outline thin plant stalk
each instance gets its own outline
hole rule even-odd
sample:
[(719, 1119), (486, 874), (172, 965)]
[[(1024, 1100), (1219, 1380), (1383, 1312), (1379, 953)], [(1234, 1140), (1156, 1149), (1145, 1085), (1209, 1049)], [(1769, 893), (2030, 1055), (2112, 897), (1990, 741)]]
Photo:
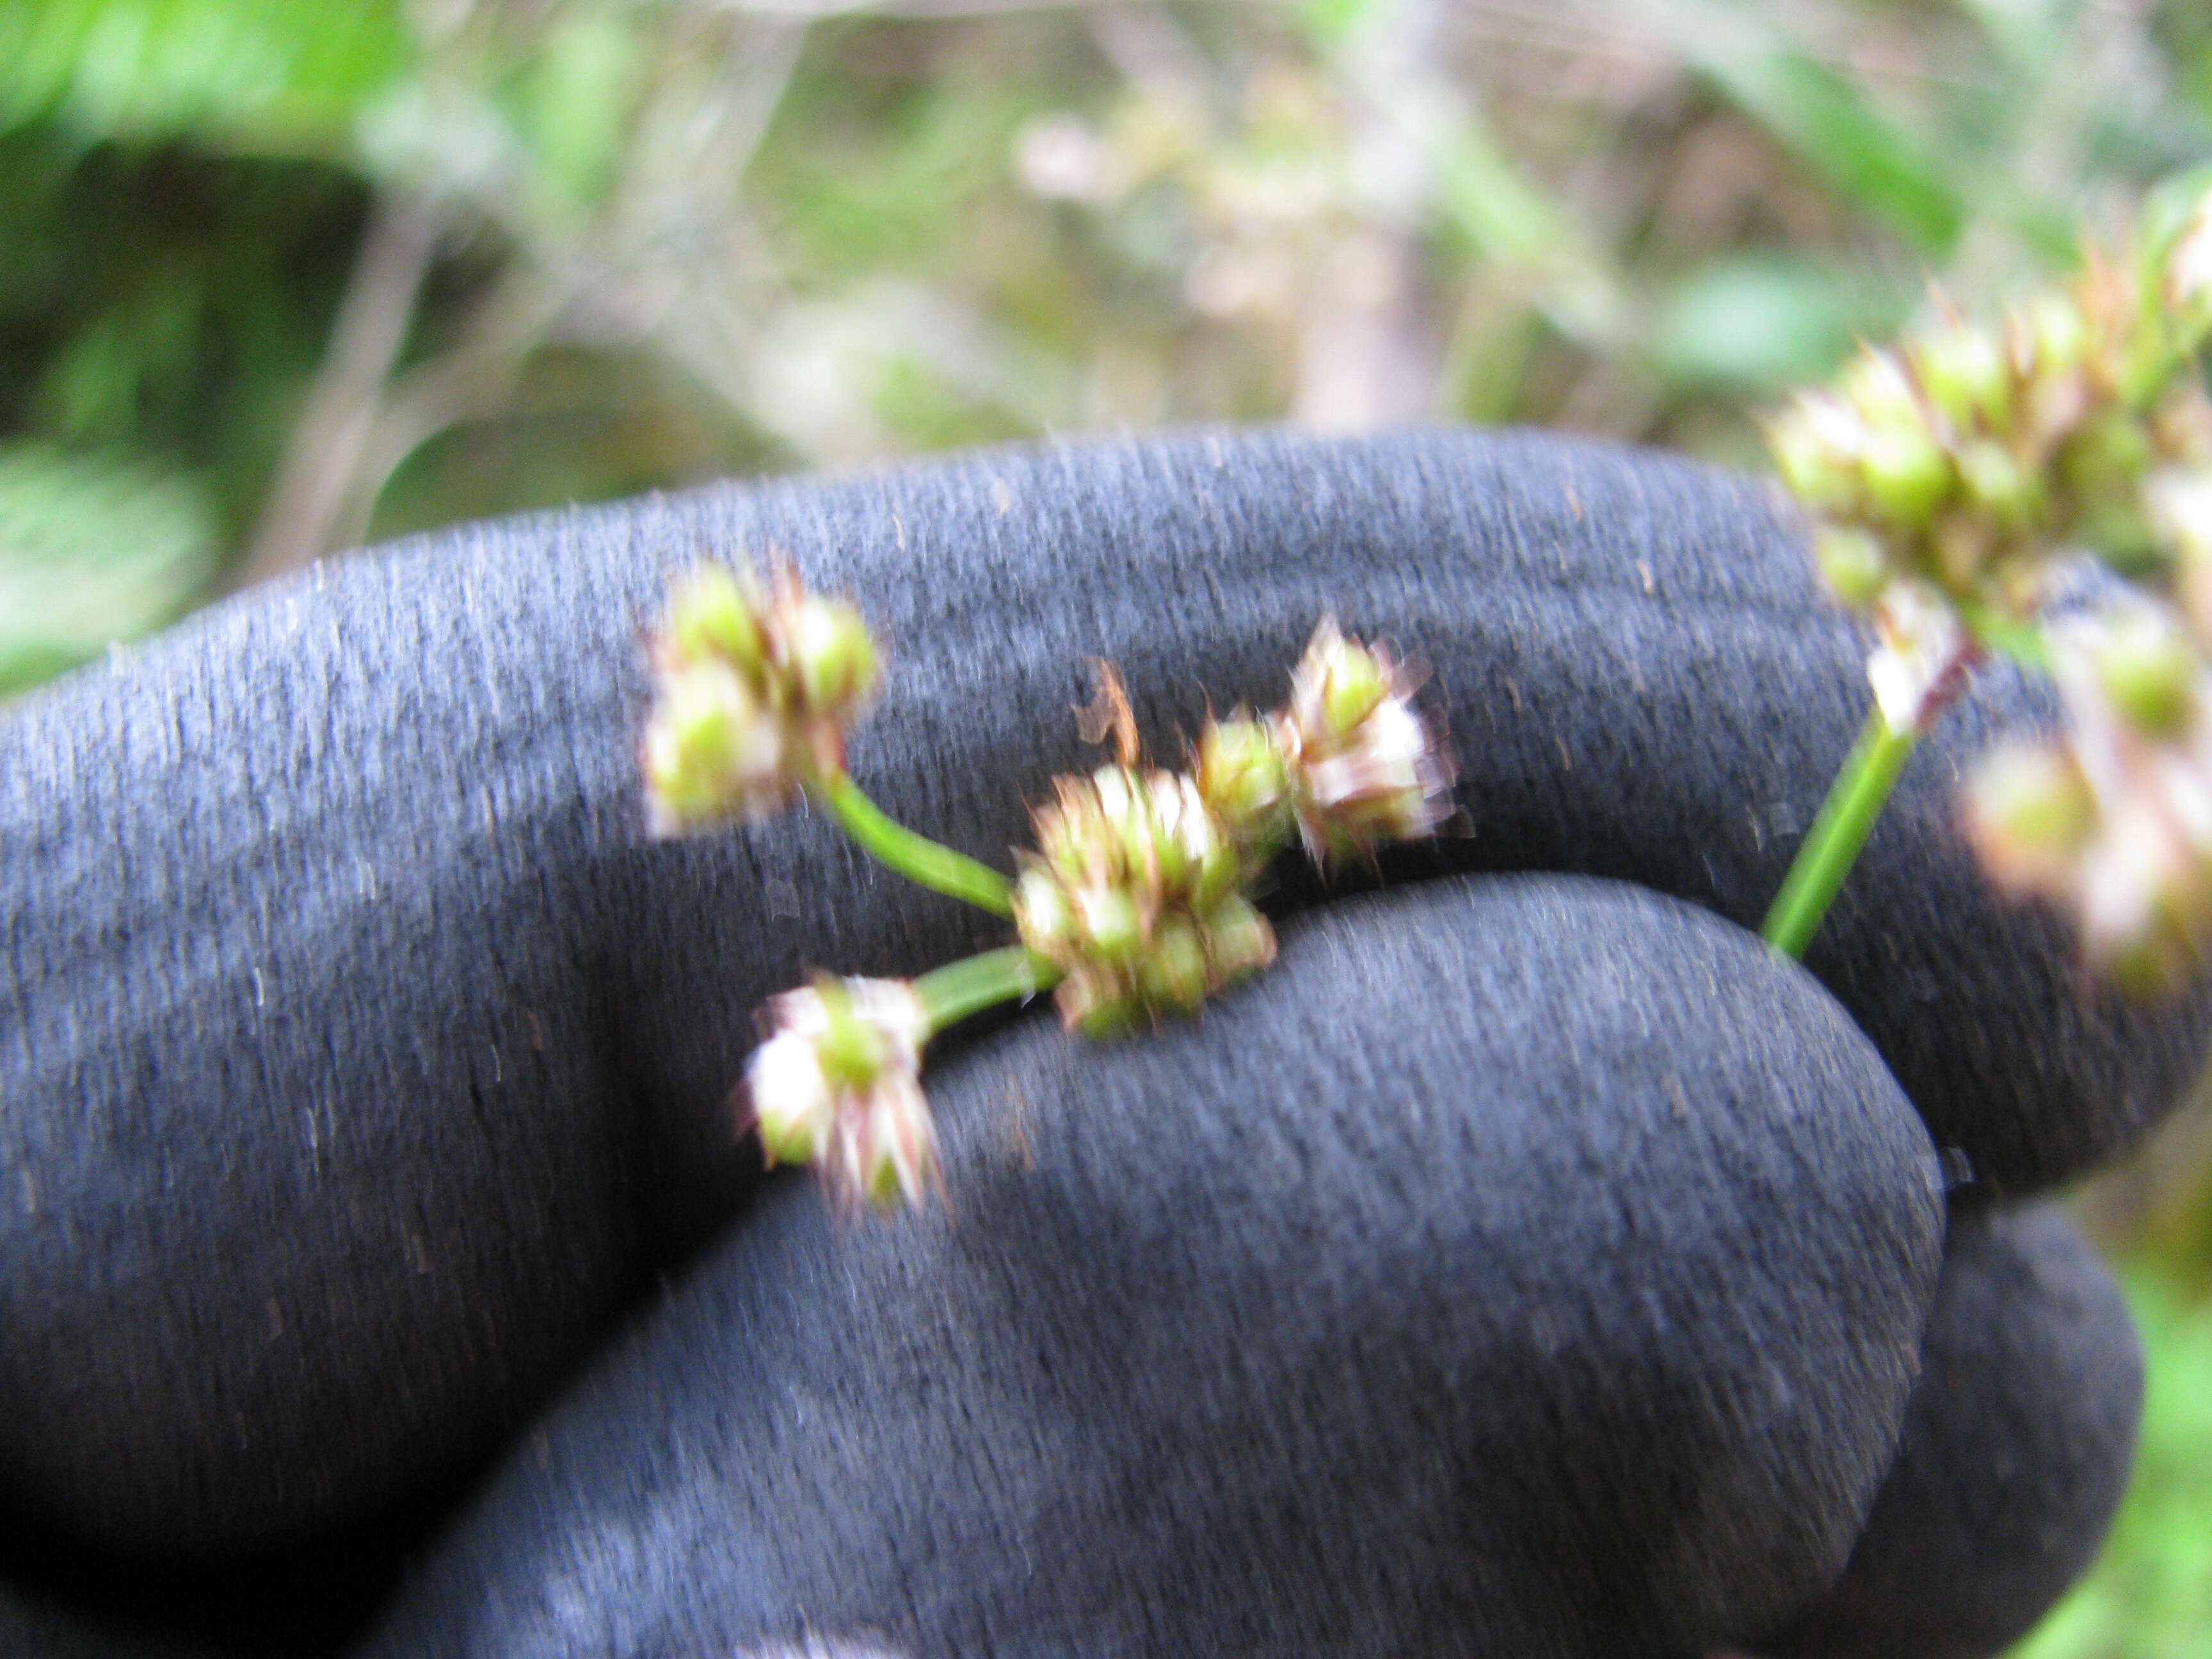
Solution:
[(326, 351), (270, 490), (238, 580), (243, 585), (276, 576), (319, 556), (333, 544), (361, 472), (363, 458), (437, 251), (441, 221), (435, 204), (418, 192), (394, 190), (375, 201)]
[(1805, 837), (1763, 925), (1762, 936), (1771, 947), (1801, 960), (1863, 846), (1920, 734), (1917, 726), (1896, 730), (1876, 704), (1839, 772), (1814, 823)]
[(1012, 884), (1005, 874), (926, 837), (894, 821), (863, 793), (846, 772), (839, 770), (821, 781), (818, 793), (847, 831), (861, 848), (890, 869), (921, 884), (1005, 918), (1012, 914)]
[(933, 1037), (957, 1021), (1004, 1002), (1026, 999), (1050, 988), (1060, 977), (1058, 968), (1025, 946), (1016, 945), (981, 953), (924, 973), (912, 983), (928, 1018), (928, 1036)]

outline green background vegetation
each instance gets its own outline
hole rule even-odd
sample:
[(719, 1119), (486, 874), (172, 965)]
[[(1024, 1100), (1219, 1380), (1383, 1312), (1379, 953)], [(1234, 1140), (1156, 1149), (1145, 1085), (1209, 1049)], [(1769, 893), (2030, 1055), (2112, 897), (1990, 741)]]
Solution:
[[(1200, 419), (1294, 418), (1342, 428), (1437, 416), (1595, 432), (1756, 465), (1758, 410), (1929, 303), (1929, 283), (1979, 306), (2064, 261), (2077, 226), (2117, 227), (2154, 179), (2212, 155), (2212, 14), (2191, 0), (0, 0), (0, 695), (18, 690), (225, 592), (340, 548), (469, 516), (985, 441)], [(2135, 1659), (2212, 1648), (2212, 1137), (2201, 1111), (2080, 1202), (2128, 1272), (2153, 1353), (2139, 1478), (2101, 1566), (2021, 1650), (2034, 1659)]]

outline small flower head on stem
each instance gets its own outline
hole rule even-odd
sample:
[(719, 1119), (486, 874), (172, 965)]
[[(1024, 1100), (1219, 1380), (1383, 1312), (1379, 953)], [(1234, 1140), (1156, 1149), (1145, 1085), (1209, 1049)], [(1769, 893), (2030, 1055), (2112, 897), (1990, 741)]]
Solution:
[(1293, 822), (1290, 775), (1274, 722), (1241, 714), (1228, 720), (1208, 721), (1194, 751), (1192, 773), (1200, 799), (1231, 840), (1263, 858), (1286, 840)]
[[(1777, 948), (1801, 955), (1850, 867), (1916, 736), (1931, 723), (1984, 649), (1997, 649), (2057, 673), (2075, 726), (2064, 748), (2014, 749), (1993, 761), (1970, 793), (1969, 828), (2002, 884), (2057, 901), (2078, 914), (2090, 957), (2138, 984), (2173, 979), (2212, 933), (2212, 756), (2206, 753), (2202, 647), (2212, 634), (2212, 410), (2194, 359), (2212, 333), (2212, 196), (2202, 192), (2117, 256), (2089, 246), (2073, 280), (2036, 295), (1997, 330), (1960, 316), (1939, 299), (1935, 319), (1892, 350), (1867, 350), (1831, 387), (1803, 392), (1769, 425), (1777, 471), (1808, 514), (1816, 566), (1838, 599), (1874, 618), (1880, 640), (1868, 663), (1878, 708), (1792, 864), (1764, 928)], [(2085, 551), (2141, 586), (2142, 604), (2051, 630), (2039, 624), (2062, 565)], [(2192, 641), (2167, 600), (2197, 629)]]
[(1323, 864), (1369, 854), (1382, 842), (1419, 838), (1434, 833), (1449, 812), (1449, 793), (1455, 774), (1453, 757), (1412, 700), (1419, 682), (1384, 650), (1346, 639), (1330, 619), (1322, 621), (1293, 674), (1290, 704), (1274, 718), (1277, 743), (1285, 763), (1291, 806), (1303, 840), (1311, 857)]
[(763, 701), (754, 682), (719, 656), (685, 660), (665, 659), (658, 665), (656, 697), (641, 740), (649, 828), (659, 837), (732, 820), (773, 817), (789, 805), (799, 787), (787, 730)]
[(745, 1087), (750, 1116), (769, 1163), (812, 1164), (834, 1199), (848, 1208), (917, 1206), (939, 1176), (933, 1122), (919, 1081), (920, 1058), (930, 1026), (921, 999), (908, 981), (827, 977), (771, 1000), (765, 1014), (770, 1031), (749, 1063)]
[(654, 834), (665, 836), (775, 815), (792, 804), (802, 789), (842, 769), (845, 731), (879, 678), (875, 642), (851, 604), (807, 592), (787, 566), (764, 590), (750, 574), (708, 565), (678, 580), (651, 648), (656, 691), (641, 742), (649, 821)]
[(1110, 1035), (1166, 1012), (1190, 1012), (1208, 995), (1273, 958), (1273, 932), (1242, 890), (1253, 873), (1242, 850), (1208, 808), (1197, 783), (1189, 775), (1117, 765), (1056, 781), (1054, 800), (1034, 814), (1037, 845), (1016, 884), (1012, 912), (1024, 944), (1063, 974), (1056, 995), (1066, 1024), (1090, 1035)]
[(2051, 625), (2051, 662), (2071, 720), (2063, 739), (2011, 743), (1986, 759), (1970, 782), (1965, 814), (1969, 834), (1993, 878), (2008, 891), (2050, 902), (2075, 917), (2089, 963), (2133, 991), (2166, 989), (2198, 969), (2212, 950), (2212, 677), (2179, 617), (2140, 594), (2094, 614)]
[(2083, 550), (2128, 563), (2160, 556), (2155, 494), (2163, 473), (2212, 464), (2212, 405), (2187, 365), (2212, 324), (2212, 207), (2202, 200), (2164, 237), (2146, 236), (2124, 257), (2088, 249), (2077, 277), (2034, 295), (1999, 328), (1960, 315), (1938, 299), (1936, 317), (1892, 349), (1867, 349), (1828, 387), (1802, 392), (1769, 424), (1768, 441), (1781, 477), (1811, 520), (1815, 559), (1832, 592), (1852, 609), (1870, 610), (1896, 581), (1923, 581), (1960, 603), (2022, 621), (2044, 600), (2043, 580), (2055, 559)]

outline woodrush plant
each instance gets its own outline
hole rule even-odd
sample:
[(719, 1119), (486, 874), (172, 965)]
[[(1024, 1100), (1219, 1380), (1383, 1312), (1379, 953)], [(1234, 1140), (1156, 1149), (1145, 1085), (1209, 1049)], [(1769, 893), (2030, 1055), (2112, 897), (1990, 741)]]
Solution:
[[(1999, 887), (2072, 912), (2089, 962), (2136, 991), (2171, 987), (2200, 965), (2212, 936), (2212, 411), (2198, 364), (2212, 330), (2212, 192), (2150, 218), (2125, 251), (2086, 250), (2081, 273), (1988, 324), (1939, 302), (1936, 320), (1888, 348), (1867, 348), (1832, 386), (1802, 392), (1768, 427), (1780, 477), (1809, 518), (1813, 555), (1830, 591), (1873, 623), (1869, 714), (1764, 922), (1777, 951), (1803, 956), (1911, 753), (1986, 657), (2002, 653), (2052, 675), (2070, 718), (2057, 737), (2009, 740), (1980, 763), (1966, 792), (1966, 830)], [(678, 584), (653, 647), (657, 693), (641, 742), (650, 824), (665, 836), (773, 817), (803, 798), (823, 805), (861, 847), (896, 872), (1012, 921), (1018, 941), (901, 981), (828, 976), (772, 1000), (744, 1088), (768, 1160), (813, 1165), (847, 1208), (918, 1203), (941, 1179), (920, 1061), (931, 1040), (976, 1012), (1051, 989), (1070, 1030), (1103, 1038), (1184, 1013), (1274, 958), (1274, 936), (1252, 896), (1267, 867), (1294, 837), (1324, 869), (1435, 831), (1445, 815), (1454, 767), (1404, 665), (1322, 620), (1277, 711), (1208, 721), (1182, 772), (1146, 765), (1119, 680), (1105, 667), (1085, 736), (1115, 738), (1115, 763), (1055, 781), (1012, 878), (896, 824), (845, 770), (844, 732), (878, 684), (878, 647), (853, 605), (807, 592), (787, 567), (769, 578), (710, 567)], [(2085, 560), (2101, 572), (2083, 600), (2057, 602)]]
[(1453, 768), (1433, 722), (1415, 707), (1416, 678), (1385, 649), (1349, 640), (1325, 618), (1293, 672), (1285, 708), (1208, 721), (1183, 772), (1144, 764), (1128, 702), (1106, 666), (1085, 736), (1115, 738), (1116, 760), (1083, 776), (1062, 776), (1032, 816), (1034, 842), (1009, 877), (898, 824), (866, 797), (845, 769), (844, 732), (878, 686), (878, 651), (853, 605), (806, 591), (787, 566), (764, 584), (748, 571), (702, 568), (678, 584), (652, 647), (656, 693), (641, 744), (649, 823), (664, 836), (774, 817), (803, 798), (825, 808), (862, 848), (908, 878), (1012, 921), (1018, 941), (902, 981), (827, 976), (771, 1000), (744, 1085), (748, 1113), (770, 1163), (810, 1164), (846, 1208), (918, 1204), (941, 1179), (920, 1063), (928, 1043), (951, 1024), (994, 1006), (1051, 990), (1070, 1030), (1102, 1038), (1194, 1010), (1208, 997), (1273, 960), (1274, 934), (1252, 896), (1267, 866), (1294, 837), (1324, 867), (1369, 855), (1383, 842), (1429, 836), (1444, 818)]
[(1803, 392), (1771, 423), (1768, 440), (1782, 479), (1811, 520), (1813, 555), (1831, 592), (1875, 626), (1868, 667), (1874, 706), (1765, 923), (1775, 948), (1802, 957), (1914, 745), (1955, 698), (1977, 664), (1997, 653), (2054, 678), (2069, 717), (2059, 736), (2009, 740), (1979, 765), (1965, 794), (1966, 829), (1999, 887), (2070, 912), (2092, 966), (2138, 992), (2172, 988), (2200, 966), (2212, 937), (2212, 418), (2199, 361), (2212, 331), (2212, 193), (2176, 191), (2155, 204), (2130, 246), (2112, 253), (2090, 244), (2074, 279), (2031, 295), (1996, 324), (1966, 317), (1939, 299), (1937, 319), (1888, 349), (1867, 349), (1832, 386)]

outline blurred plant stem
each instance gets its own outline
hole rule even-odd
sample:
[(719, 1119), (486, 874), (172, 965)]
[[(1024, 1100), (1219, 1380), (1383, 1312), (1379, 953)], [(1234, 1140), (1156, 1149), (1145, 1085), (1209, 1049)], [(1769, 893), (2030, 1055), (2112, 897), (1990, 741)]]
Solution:
[(332, 548), (337, 528), (346, 522), (388, 382), (405, 343), (421, 291), (437, 248), (441, 226), (432, 203), (417, 191), (393, 188), (377, 196), (325, 354), (289, 441), (239, 575), (241, 585), (265, 580), (307, 563)]
[(921, 885), (972, 904), (1000, 917), (1012, 915), (1012, 884), (1003, 873), (924, 836), (892, 819), (860, 790), (848, 774), (841, 769), (828, 774), (819, 784), (821, 797), (854, 841), (884, 865)]
[(1024, 1000), (1055, 986), (1061, 976), (1059, 968), (1020, 944), (984, 952), (932, 969), (912, 982), (926, 1012), (931, 1037), (981, 1011), (1013, 1000)]
[(1761, 934), (1769, 945), (1793, 958), (1801, 960), (1860, 853), (1920, 734), (1918, 727), (1893, 728), (1880, 706), (1875, 706), (1842, 766), (1765, 920)]
[[(660, 21), (665, 35), (658, 48), (610, 184), (594, 199), (549, 209), (523, 158), (508, 149), (490, 167), (441, 150), (436, 119), (474, 120), (469, 54), (484, 50), (480, 27), (445, 28), (425, 45), (437, 60), (425, 84), (428, 128), (406, 134), (394, 169), (411, 180), (380, 188), (322, 362), (292, 433), (238, 579), (242, 584), (278, 575), (362, 536), (390, 480), (423, 446), (458, 426), (509, 407), (535, 354), (556, 340), (651, 347), (738, 415), (775, 429), (777, 401), (754, 370), (763, 313), (773, 313), (775, 284), (740, 211), (740, 187), (789, 84), (808, 30), (805, 18), (716, 19), (676, 8)], [(507, 243), (502, 270), (466, 313), (454, 343), (430, 358), (403, 369), (403, 352), (441, 239), (491, 228)]]

